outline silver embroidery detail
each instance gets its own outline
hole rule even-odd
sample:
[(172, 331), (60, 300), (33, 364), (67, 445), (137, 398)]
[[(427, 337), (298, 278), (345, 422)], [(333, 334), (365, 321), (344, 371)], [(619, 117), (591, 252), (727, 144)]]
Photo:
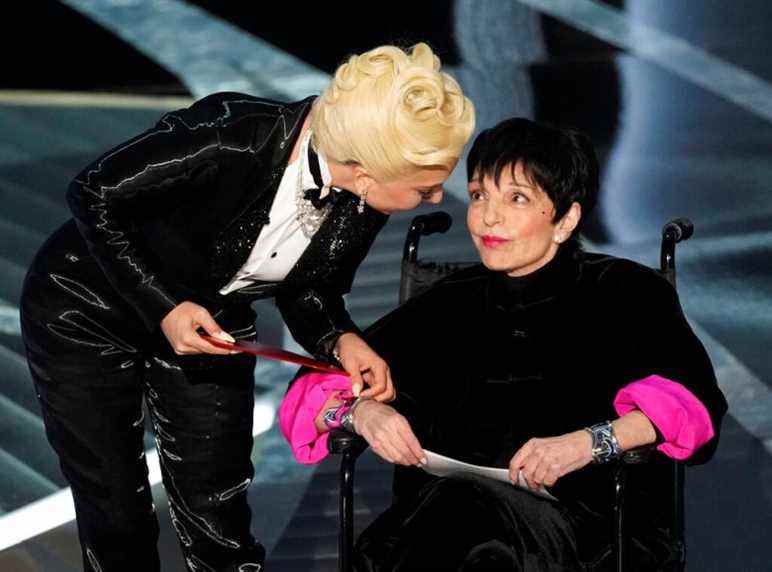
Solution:
[(154, 361), (158, 364), (165, 369), (178, 371), (182, 371), (181, 367), (175, 364), (170, 363), (157, 357), (153, 357), (153, 361)]
[(224, 501), (247, 489), (251, 483), (251, 479), (248, 478), (243, 481), (237, 485), (226, 490), (216, 495), (220, 501)]
[(109, 311), (110, 307), (101, 298), (98, 294), (94, 292), (84, 285), (70, 278), (58, 274), (50, 273), (50, 278), (60, 287), (71, 294), (93, 306)]
[(176, 512), (173, 507), (172, 502), (169, 505), (169, 511), (172, 523), (177, 533), (178, 537), (182, 543), (186, 547), (190, 547), (193, 543), (189, 533), (184, 525), (178, 517)]
[(78, 310), (69, 310), (62, 313), (57, 320), (64, 323), (52, 322), (47, 323), (48, 329), (59, 336), (79, 344), (103, 349), (99, 354), (104, 356), (122, 353), (138, 353), (135, 348)]
[(186, 556), (186, 562), (191, 572), (197, 572), (201, 571), (210, 572), (217, 572), (216, 569), (209, 566), (197, 557), (193, 555)]
[[(145, 417), (145, 413), (144, 410), (141, 410), (140, 417), (131, 425), (134, 427), (138, 427), (142, 425), (144, 421)], [(139, 457), (142, 458), (142, 456)], [(143, 454), (144, 456), (144, 451)]]
[[(212, 540), (221, 545), (229, 548), (240, 549), (242, 545), (236, 541), (225, 537), (221, 535), (216, 527), (187, 506), (176, 484), (172, 467), (167, 465), (167, 457), (169, 453), (164, 449), (158, 431), (155, 437), (156, 447), (159, 453), (159, 461), (162, 470), (165, 475), (164, 483), (167, 490), (170, 504), (175, 501), (172, 499), (178, 499), (175, 503), (177, 511), (185, 516), (190, 523)], [(153, 400), (148, 400), (148, 405), (153, 421), (154, 427), (158, 426), (158, 422), (155, 418), (157, 411)], [(175, 460), (181, 460), (178, 456)]]
[(94, 572), (103, 572), (102, 568), (95, 555), (91, 548), (87, 548), (86, 551), (88, 559), (90, 564), (94, 570)]
[(178, 462), (182, 461), (181, 457), (167, 450), (168, 449), (161, 448), (161, 450), (167, 458), (168, 457), (170, 460)]

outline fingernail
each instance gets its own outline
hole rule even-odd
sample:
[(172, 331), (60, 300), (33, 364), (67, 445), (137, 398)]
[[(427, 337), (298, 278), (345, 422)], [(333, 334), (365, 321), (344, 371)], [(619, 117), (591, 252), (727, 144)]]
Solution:
[(241, 351), (237, 350), (230, 350), (229, 354), (237, 354), (242, 353)]
[(422, 457), (420, 461), (422, 465), (427, 465), (428, 463), (428, 459), (426, 457)]
[(358, 386), (353, 386), (352, 391), (355, 397), (359, 397), (361, 390), (362, 389)]
[(219, 331), (214, 334), (214, 337), (216, 337), (220, 339), (231, 343), (235, 343), (235, 340), (231, 335), (224, 331)]

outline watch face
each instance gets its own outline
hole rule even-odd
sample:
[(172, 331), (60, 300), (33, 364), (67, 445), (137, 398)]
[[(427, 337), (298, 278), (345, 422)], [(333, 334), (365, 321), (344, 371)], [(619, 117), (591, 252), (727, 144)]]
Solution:
[(613, 432), (613, 429), (609, 423), (595, 425), (590, 428), (593, 440), (592, 449), (593, 460), (597, 463), (602, 463), (608, 461), (614, 457), (618, 456), (619, 452)]
[(323, 416), (323, 420), (325, 424), (329, 427), (334, 428), (341, 426), (337, 418), (338, 408), (332, 408), (327, 410), (326, 410)]

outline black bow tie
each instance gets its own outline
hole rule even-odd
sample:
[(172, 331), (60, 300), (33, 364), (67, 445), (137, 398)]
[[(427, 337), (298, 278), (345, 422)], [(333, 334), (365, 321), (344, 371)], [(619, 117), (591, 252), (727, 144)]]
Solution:
[(310, 201), (316, 209), (321, 209), (330, 203), (335, 203), (336, 198), (338, 193), (334, 190), (331, 190), (325, 197), (321, 197), (322, 188), (312, 188), (304, 191), (304, 198)]
[(316, 209), (322, 209), (329, 203), (334, 201), (338, 193), (331, 189), (325, 197), (321, 198), (321, 192), (324, 185), (318, 156), (309, 143), (308, 148), (308, 163), (311, 174), (317, 187), (304, 190), (304, 198), (310, 201)]

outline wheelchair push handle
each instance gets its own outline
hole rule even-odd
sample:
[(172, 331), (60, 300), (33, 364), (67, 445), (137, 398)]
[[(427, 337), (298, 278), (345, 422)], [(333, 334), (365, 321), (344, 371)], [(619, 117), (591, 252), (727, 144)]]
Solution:
[(421, 215), (414, 218), (411, 224), (411, 232), (414, 228), (421, 235), (426, 236), (437, 233), (445, 233), (452, 226), (452, 217), (446, 212), (442, 211), (438, 211), (425, 215)]
[(693, 235), (694, 229), (693, 223), (688, 218), (678, 218), (668, 222), (663, 228), (662, 235), (664, 240), (670, 240), (675, 243), (687, 240)]
[(416, 262), (418, 245), (421, 236), (426, 236), (437, 233), (446, 233), (452, 225), (452, 218), (447, 212), (441, 211), (437, 211), (429, 214), (416, 216), (412, 221), (406, 237), (402, 260)]
[(688, 218), (678, 218), (670, 221), (663, 226), (660, 259), (660, 271), (675, 288), (676, 282), (675, 255), (675, 248), (677, 243), (687, 240), (694, 234), (694, 225)]

